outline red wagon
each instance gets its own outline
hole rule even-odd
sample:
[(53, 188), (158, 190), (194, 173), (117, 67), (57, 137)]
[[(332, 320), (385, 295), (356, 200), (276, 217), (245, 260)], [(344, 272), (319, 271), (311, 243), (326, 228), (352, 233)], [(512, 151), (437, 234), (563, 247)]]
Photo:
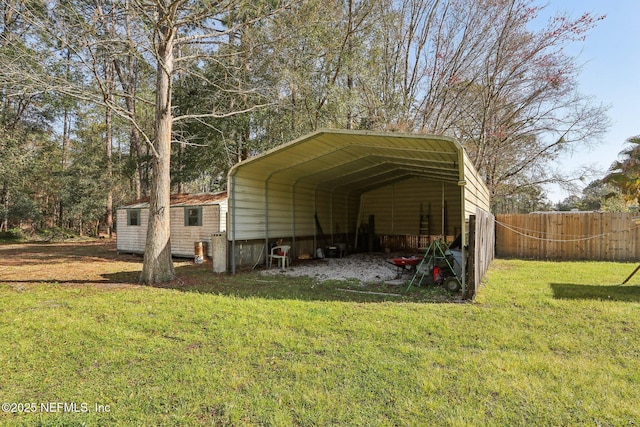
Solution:
[(410, 271), (415, 269), (418, 264), (422, 261), (422, 257), (411, 256), (409, 257), (397, 257), (391, 258), (387, 261), (392, 264), (398, 268), (398, 272), (397, 274), (399, 278), (403, 271), (408, 270)]
[(418, 264), (419, 264), (422, 259), (422, 257), (410, 256), (412, 257), (399, 257), (391, 258), (389, 261), (393, 264), (399, 267), (405, 267), (407, 266), (414, 267)]

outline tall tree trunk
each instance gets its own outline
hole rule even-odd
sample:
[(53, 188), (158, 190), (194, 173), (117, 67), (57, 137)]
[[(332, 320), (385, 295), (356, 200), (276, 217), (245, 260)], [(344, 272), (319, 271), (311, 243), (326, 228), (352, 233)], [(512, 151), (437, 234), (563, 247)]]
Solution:
[(137, 200), (147, 195), (146, 185), (143, 184), (145, 177), (143, 169), (141, 165), (143, 156), (143, 153), (138, 130), (132, 125), (130, 133), (130, 153), (135, 153), (136, 158), (135, 161), (134, 182), (136, 197)]
[(348, 57), (347, 68), (347, 87), (348, 93), (347, 104), (347, 117), (346, 128), (350, 130), (354, 128), (354, 119), (353, 104), (352, 104), (354, 96), (354, 75), (352, 67), (353, 55), (353, 40), (352, 35), (354, 31), (354, 13), (353, 0), (348, 0), (348, 24), (347, 31), (349, 35), (349, 39), (347, 43), (347, 53)]
[(126, 13), (124, 17), (125, 21), (124, 26), (128, 42), (128, 50), (123, 60), (116, 58), (113, 63), (124, 93), (125, 104), (130, 118), (132, 122), (130, 130), (130, 156), (134, 157), (134, 187), (137, 200), (147, 195), (146, 174), (143, 167), (143, 162), (144, 154), (142, 145), (140, 132), (134, 123), (137, 123), (136, 100), (139, 77), (138, 72), (139, 68), (138, 61), (135, 55), (136, 50), (136, 46), (132, 32), (131, 16)]
[[(61, 170), (64, 175), (66, 168), (66, 153), (69, 147), (70, 133), (70, 125), (69, 112), (66, 106), (65, 106), (63, 118), (63, 131), (61, 153)], [(61, 196), (59, 201), (58, 220), (58, 226), (62, 228), (64, 219), (64, 202)]]
[(175, 278), (175, 270), (172, 262), (170, 238), (170, 164), (172, 131), (171, 80), (173, 72), (175, 28), (172, 26), (168, 0), (161, 0), (158, 7), (159, 23), (157, 42), (157, 51), (156, 112), (156, 136), (153, 146), (154, 150), (152, 164), (149, 220), (143, 265), (140, 282), (148, 284), (160, 283), (170, 281)]
[[(138, 78), (136, 58), (131, 55), (126, 60), (126, 67), (123, 67), (121, 61), (116, 59), (113, 63), (124, 93), (125, 104), (127, 109), (128, 114), (133, 122), (137, 122), (136, 102)], [(146, 185), (144, 185), (145, 179), (145, 174), (142, 165), (144, 154), (139, 129), (133, 124), (131, 124), (130, 131), (130, 147), (129, 152), (133, 159), (133, 164), (135, 169), (133, 174), (134, 188), (137, 200), (147, 195)]]
[[(70, 142), (71, 121), (69, 112), (69, 108), (66, 102), (65, 102), (63, 118), (63, 131), (61, 153), (61, 170), (64, 175), (67, 165), (67, 161), (66, 157)], [(58, 218), (58, 224), (62, 229), (64, 220), (64, 204), (63, 199), (60, 194)], [(67, 48), (66, 55), (67, 62), (65, 75), (69, 78), (70, 74), (70, 65), (71, 51)]]
[(9, 198), (9, 189), (8, 184), (5, 180), (3, 183), (2, 191), (0, 193), (0, 204), (4, 207), (3, 212), (4, 212), (3, 216), (0, 220), (0, 231), (8, 231), (8, 220)]
[[(105, 124), (106, 128), (105, 137), (105, 143), (107, 167), (107, 184), (106, 217), (106, 225), (108, 232), (108, 237), (112, 239), (113, 215), (113, 169), (112, 165), (113, 161), (112, 151), (113, 137), (113, 113), (111, 108), (107, 107), (105, 115)], [(108, 63), (106, 69), (106, 83), (108, 92), (108, 103), (113, 104), (114, 100), (113, 89), (114, 91), (114, 72), (112, 63)]]
[[(105, 119), (106, 131), (105, 140), (107, 168), (106, 172), (107, 176), (107, 182), (106, 219), (106, 224), (109, 239), (113, 237), (113, 112), (112, 107), (115, 103), (115, 62), (108, 57), (105, 64), (105, 86), (107, 91), (106, 98), (107, 105)], [(108, 25), (110, 35), (114, 39), (116, 38), (115, 21), (114, 11), (111, 7)]]

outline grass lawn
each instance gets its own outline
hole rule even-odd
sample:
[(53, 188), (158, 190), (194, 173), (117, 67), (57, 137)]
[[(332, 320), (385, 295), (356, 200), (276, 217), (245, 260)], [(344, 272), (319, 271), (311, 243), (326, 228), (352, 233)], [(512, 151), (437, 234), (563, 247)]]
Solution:
[[(0, 370), (0, 425), (89, 426), (215, 425), (300, 426), (354, 425), (369, 426), (482, 426), (637, 425), (640, 421), (640, 273), (625, 286), (618, 286), (635, 267), (632, 263), (494, 261), (474, 303), (462, 303), (437, 289), (417, 289), (406, 295), (404, 289), (370, 286), (376, 295), (342, 291), (347, 288), (360, 289), (355, 283), (317, 283), (311, 279), (267, 277), (254, 272), (228, 276), (213, 275), (206, 266), (196, 266), (186, 261), (176, 263), (179, 280), (164, 287), (142, 287), (135, 284), (141, 265), (140, 258), (116, 255), (112, 244), (90, 243), (33, 245), (0, 245)], [(402, 294), (385, 296), (384, 291)]]

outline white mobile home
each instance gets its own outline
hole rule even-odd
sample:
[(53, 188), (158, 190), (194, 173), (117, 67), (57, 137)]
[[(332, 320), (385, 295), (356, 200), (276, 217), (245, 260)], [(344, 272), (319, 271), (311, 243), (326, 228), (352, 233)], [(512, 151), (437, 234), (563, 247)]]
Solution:
[(317, 247), (339, 243), (355, 248), (362, 240), (363, 223), (375, 222), (375, 241), (385, 238), (390, 242), (409, 235), (431, 239), (435, 236), (461, 236), (466, 246), (466, 229), (469, 217), (479, 211), (489, 212), (490, 195), (487, 188), (459, 143), (454, 139), (442, 136), (337, 130), (320, 130), (235, 165), (230, 171), (228, 180), (229, 214), (228, 238), (231, 243), (231, 268), (254, 263), (275, 240), (282, 240), (291, 245), (293, 257), (315, 253)]
[[(207, 242), (207, 255), (211, 257), (211, 234), (226, 231), (227, 209), (228, 204), (226, 191), (220, 193), (184, 194), (172, 194), (170, 211), (171, 221), (171, 245), (172, 255), (179, 257), (194, 257), (194, 243), (199, 242)], [(117, 251), (125, 253), (144, 253), (149, 215), (149, 205), (148, 200), (141, 200), (117, 209)]]

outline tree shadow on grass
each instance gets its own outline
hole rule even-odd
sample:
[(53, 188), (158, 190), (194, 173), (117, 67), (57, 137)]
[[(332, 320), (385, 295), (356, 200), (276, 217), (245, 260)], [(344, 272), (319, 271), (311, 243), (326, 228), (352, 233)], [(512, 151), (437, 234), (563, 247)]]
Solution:
[(626, 285), (594, 285), (580, 284), (558, 283), (550, 283), (555, 299), (567, 299), (574, 300), (587, 299), (607, 301), (630, 302), (640, 302), (640, 286)]
[(45, 278), (30, 278), (10, 279), (0, 278), (0, 285), (6, 285), (14, 288), (20, 290), (31, 287), (44, 285), (68, 287), (79, 287), (92, 286), (98, 288), (110, 289), (127, 288), (139, 286), (137, 280), (139, 276), (139, 272), (121, 272), (123, 273), (105, 274), (101, 274), (102, 279), (67, 279)]

